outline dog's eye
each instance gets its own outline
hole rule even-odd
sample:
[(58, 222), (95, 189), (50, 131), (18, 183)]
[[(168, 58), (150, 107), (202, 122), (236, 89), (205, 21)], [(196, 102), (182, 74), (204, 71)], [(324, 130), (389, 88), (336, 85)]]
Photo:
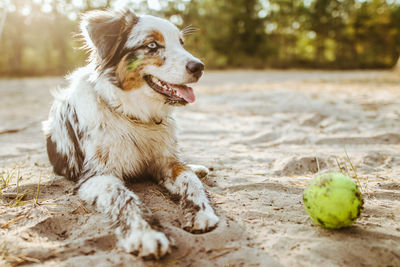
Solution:
[(179, 39), (181, 45), (183, 46), (184, 45), (184, 41), (181, 39)]
[(153, 50), (158, 48), (158, 44), (156, 42), (152, 42), (147, 45), (148, 48)]

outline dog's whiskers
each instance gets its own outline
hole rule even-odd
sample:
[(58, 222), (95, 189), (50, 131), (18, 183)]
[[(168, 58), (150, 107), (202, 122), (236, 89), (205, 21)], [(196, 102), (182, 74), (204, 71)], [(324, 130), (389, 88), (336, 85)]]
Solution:
[(181, 30), (181, 31), (184, 36), (187, 35), (191, 34), (199, 30), (198, 28), (192, 27), (192, 25), (189, 25), (187, 26)]

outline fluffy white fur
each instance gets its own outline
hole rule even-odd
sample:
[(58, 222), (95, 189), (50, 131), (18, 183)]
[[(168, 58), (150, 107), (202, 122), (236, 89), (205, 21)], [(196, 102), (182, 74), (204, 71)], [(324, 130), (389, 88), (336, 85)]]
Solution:
[(92, 62), (85, 67), (77, 70), (68, 77), (69, 86), (55, 94), (55, 99), (48, 118), (43, 124), (43, 129), (46, 135), (49, 158), (54, 167), (55, 172), (77, 182), (77, 192), (81, 198), (107, 216), (115, 227), (119, 247), (140, 256), (160, 258), (170, 251), (170, 241), (154, 224), (151, 213), (143, 204), (135, 194), (125, 187), (124, 180), (131, 179), (147, 174), (151, 175), (172, 194), (179, 196), (181, 206), (185, 214), (182, 224), (183, 228), (191, 232), (203, 232), (211, 230), (218, 224), (218, 220), (208, 200), (202, 184), (196, 175), (205, 176), (208, 171), (205, 167), (185, 165), (179, 158), (175, 133), (175, 123), (171, 116), (173, 106), (167, 103), (164, 96), (158, 93), (145, 83), (141, 87), (126, 91), (121, 89), (115, 82), (115, 64), (104, 69), (104, 51), (98, 51), (107, 37), (97, 33), (102, 24), (111, 25), (122, 20), (121, 26), (133, 24), (122, 47), (129, 50), (139, 46), (149, 32), (156, 30), (162, 34), (166, 45), (161, 55), (166, 59), (162, 66), (148, 65), (141, 70), (144, 74), (149, 74), (169, 83), (182, 84), (194, 82), (198, 79), (189, 73), (185, 67), (188, 61), (199, 61), (184, 49), (179, 40), (182, 36), (179, 30), (166, 20), (150, 16), (137, 16), (132, 13), (92, 12), (83, 17), (82, 30), (88, 46), (92, 51)]

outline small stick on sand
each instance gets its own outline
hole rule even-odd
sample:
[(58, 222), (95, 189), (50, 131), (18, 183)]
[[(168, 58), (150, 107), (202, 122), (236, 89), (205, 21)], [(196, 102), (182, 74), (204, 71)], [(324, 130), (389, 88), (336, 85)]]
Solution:
[(25, 215), (21, 215), (21, 216), (16, 217), (12, 219), (11, 219), (2, 225), (1, 226), (0, 228), (7, 228), (12, 224), (21, 219), (26, 217)]

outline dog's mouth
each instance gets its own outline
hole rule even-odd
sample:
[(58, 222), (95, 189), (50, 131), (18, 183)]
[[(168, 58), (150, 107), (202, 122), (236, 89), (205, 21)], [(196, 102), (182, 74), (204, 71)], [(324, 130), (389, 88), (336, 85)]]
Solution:
[(151, 75), (145, 75), (144, 78), (148, 85), (155, 91), (160, 94), (165, 96), (168, 103), (173, 104), (182, 104), (184, 105), (188, 103), (193, 103), (195, 100), (195, 96), (192, 88), (186, 85), (171, 84), (161, 80)]

